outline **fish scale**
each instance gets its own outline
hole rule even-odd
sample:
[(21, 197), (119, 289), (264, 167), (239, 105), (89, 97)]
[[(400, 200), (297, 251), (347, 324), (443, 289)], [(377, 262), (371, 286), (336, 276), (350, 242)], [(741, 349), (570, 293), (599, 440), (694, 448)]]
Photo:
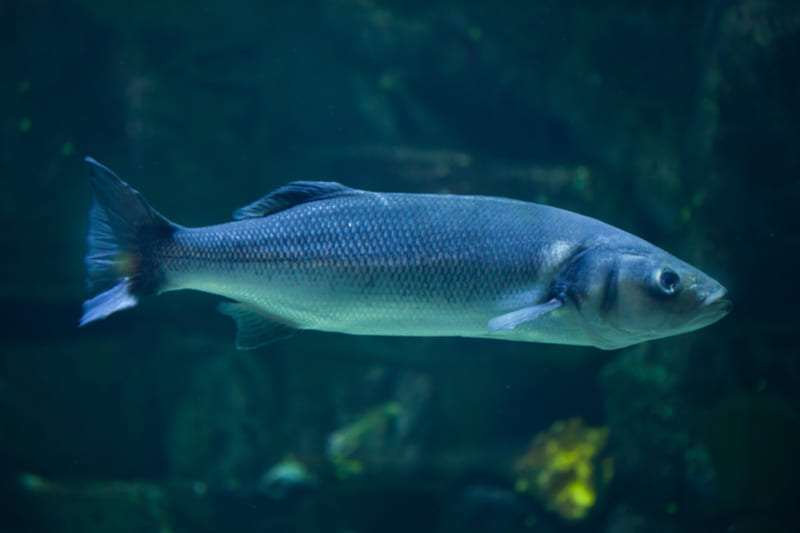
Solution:
[(189, 288), (217, 293), (258, 306), (298, 328), (373, 334), (389, 334), (407, 329), (417, 335), (463, 334), (486, 335), (486, 322), (504, 309), (502, 303), (518, 292), (528, 291), (543, 263), (527, 231), (535, 221), (522, 203), (503, 199), (429, 195), (387, 194), (359, 194), (325, 201), (322, 205), (302, 204), (265, 217), (234, 222), (205, 228), (177, 230), (159, 261), (166, 276), (165, 290)]

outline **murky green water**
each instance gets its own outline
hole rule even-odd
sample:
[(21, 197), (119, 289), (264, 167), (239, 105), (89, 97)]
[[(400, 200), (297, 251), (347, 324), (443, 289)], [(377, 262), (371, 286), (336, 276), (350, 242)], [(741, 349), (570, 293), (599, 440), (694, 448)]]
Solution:
[[(139, 2), (126, 7), (90, 0), (9, 1), (0, 4), (2, 122), (0, 126), (0, 214), (2, 221), (0, 381), (0, 529), (13, 532), (120, 531), (437, 531), (626, 532), (794, 531), (799, 432), (797, 274), (800, 120), (800, 6), (777, 0), (706, 1), (688, 4), (540, 2), (419, 2), (339, 0), (296, 2)], [(85, 155), (98, 158), (147, 195), (154, 207), (183, 225), (204, 225), (228, 220), (233, 210), (292, 180), (327, 179), (370, 190), (499, 195), (555, 205), (599, 218), (646, 238), (719, 279), (730, 291), (735, 311), (721, 322), (697, 332), (611, 352), (584, 348), (462, 339), (371, 338), (307, 332), (250, 353), (235, 351), (233, 322), (214, 311), (219, 298), (190, 292), (160, 296), (90, 327), (77, 329), (84, 292), (83, 260), (89, 192)]]

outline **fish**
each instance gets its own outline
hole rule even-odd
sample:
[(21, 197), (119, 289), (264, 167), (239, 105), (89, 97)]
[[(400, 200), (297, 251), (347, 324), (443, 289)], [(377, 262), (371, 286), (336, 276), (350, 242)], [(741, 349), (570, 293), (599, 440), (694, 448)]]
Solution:
[(412, 336), (426, 337), (453, 336), (588, 346), (609, 350), (692, 331), (713, 324), (732, 311), (726, 288), (708, 275), (641, 238), (590, 217), (554, 207), (507, 198), (442, 194), (381, 193), (355, 189), (335, 182), (294, 181), (235, 211), (231, 222), (202, 227), (182, 227), (153, 210), (141, 194), (89, 156), (91, 195), (85, 263), (90, 297), (83, 304), (80, 327), (136, 305), (145, 296), (188, 288), (225, 297), (217, 309), (235, 320), (237, 349), (254, 349), (303, 329), (359, 335)]

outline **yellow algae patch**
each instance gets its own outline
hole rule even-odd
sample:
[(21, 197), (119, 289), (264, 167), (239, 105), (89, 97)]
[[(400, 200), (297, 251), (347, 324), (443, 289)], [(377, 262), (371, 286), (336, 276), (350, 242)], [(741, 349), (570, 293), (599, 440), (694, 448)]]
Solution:
[(395, 402), (388, 402), (369, 409), (352, 423), (333, 432), (328, 436), (327, 455), (333, 466), (337, 477), (343, 479), (363, 473), (365, 466), (364, 462), (359, 458), (359, 453), (366, 443), (379, 439), (384, 436), (391, 421), (402, 414), (402, 406)]
[(609, 430), (605, 427), (594, 428), (585, 426), (579, 417), (565, 421), (555, 422), (550, 428), (536, 435), (527, 451), (514, 465), (516, 491), (530, 493), (567, 521), (578, 521), (586, 517), (597, 503), (599, 495), (614, 475), (610, 457), (602, 457), (607, 442)]

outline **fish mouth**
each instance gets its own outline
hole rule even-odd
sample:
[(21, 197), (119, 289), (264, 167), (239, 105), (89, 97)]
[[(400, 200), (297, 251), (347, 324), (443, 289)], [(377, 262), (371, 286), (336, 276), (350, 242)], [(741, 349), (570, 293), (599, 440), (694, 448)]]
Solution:
[(703, 309), (712, 310), (721, 313), (723, 316), (729, 313), (732, 309), (732, 303), (730, 299), (725, 298), (728, 290), (721, 286), (718, 290), (706, 297), (703, 303)]
[(706, 326), (718, 321), (732, 311), (732, 302), (726, 298), (727, 292), (725, 288), (720, 286), (718, 289), (704, 298), (697, 315), (691, 322), (692, 328), (698, 328)]

